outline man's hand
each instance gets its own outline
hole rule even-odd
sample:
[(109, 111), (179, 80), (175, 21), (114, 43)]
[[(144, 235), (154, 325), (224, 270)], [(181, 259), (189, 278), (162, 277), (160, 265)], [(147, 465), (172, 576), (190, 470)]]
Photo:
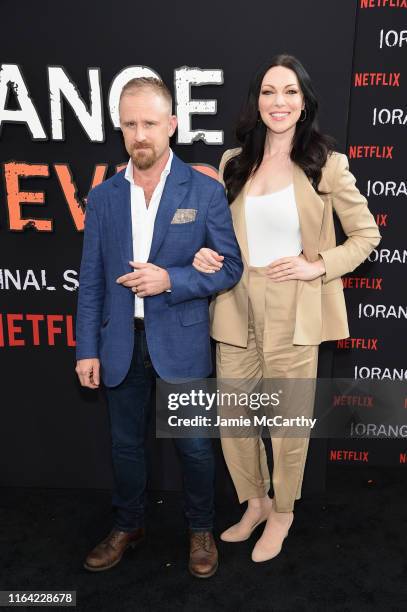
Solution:
[(222, 268), (223, 264), (224, 256), (220, 255), (215, 251), (211, 249), (203, 247), (194, 255), (193, 267), (200, 272), (211, 273), (217, 272)]
[(301, 255), (281, 258), (268, 265), (266, 274), (272, 281), (279, 282), (289, 280), (301, 280), (306, 281), (315, 279), (325, 274), (325, 265), (323, 259), (320, 257), (316, 262), (309, 262), (302, 253)]
[(118, 278), (116, 282), (130, 288), (137, 296), (142, 298), (159, 294), (171, 288), (170, 278), (166, 270), (151, 263), (130, 262), (129, 263), (135, 270), (135, 272), (131, 272)]
[(88, 359), (77, 360), (76, 371), (79, 378), (81, 385), (93, 389), (97, 389), (100, 384), (100, 362), (98, 358), (92, 358)]

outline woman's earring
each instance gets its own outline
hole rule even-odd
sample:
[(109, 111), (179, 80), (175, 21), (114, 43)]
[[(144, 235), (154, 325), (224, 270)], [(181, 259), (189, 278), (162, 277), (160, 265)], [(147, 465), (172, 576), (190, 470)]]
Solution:
[(307, 116), (307, 111), (305, 106), (303, 110), (302, 108), (301, 115), (303, 111), (304, 112), (304, 116), (298, 121), (303, 122), (304, 122)]

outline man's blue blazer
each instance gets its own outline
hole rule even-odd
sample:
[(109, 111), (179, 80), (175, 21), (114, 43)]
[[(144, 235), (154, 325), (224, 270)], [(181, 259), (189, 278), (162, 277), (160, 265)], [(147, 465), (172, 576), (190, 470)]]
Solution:
[[(243, 267), (224, 190), (220, 183), (196, 171), (174, 155), (156, 217), (149, 261), (167, 270), (171, 281), (171, 291), (144, 298), (144, 318), (147, 342), (153, 365), (159, 376), (165, 380), (207, 377), (211, 372), (208, 297), (237, 283), (242, 275)], [(83, 250), (81, 265), (76, 329), (77, 359), (100, 358), (102, 378), (105, 385), (111, 387), (120, 385), (129, 370), (134, 346), (134, 292), (115, 282), (118, 277), (134, 270), (128, 263), (133, 257), (130, 193), (130, 183), (125, 179), (123, 170), (93, 189), (87, 199)], [(192, 267), (194, 255), (204, 245), (224, 255), (223, 267), (220, 271), (210, 274), (200, 273)], [(171, 223), (178, 208), (197, 210), (195, 220), (184, 223)]]

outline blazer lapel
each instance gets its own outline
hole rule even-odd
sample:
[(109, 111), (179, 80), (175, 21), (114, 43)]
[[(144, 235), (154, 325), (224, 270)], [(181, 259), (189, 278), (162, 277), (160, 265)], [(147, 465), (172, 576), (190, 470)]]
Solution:
[(174, 154), (169, 175), (168, 175), (158, 208), (157, 214), (154, 225), (153, 237), (148, 261), (153, 262), (156, 257), (176, 210), (180, 207), (188, 191), (189, 173), (188, 166), (185, 164)]
[(114, 190), (113, 195), (114, 202), (113, 211), (113, 220), (116, 230), (118, 243), (120, 244), (121, 255), (125, 268), (126, 272), (132, 270), (128, 262), (133, 259), (132, 227), (131, 212), (130, 189), (130, 183), (124, 177), (124, 170), (115, 176), (113, 183)]
[(298, 166), (294, 164), (293, 178), (294, 190), (300, 225), (301, 236), (304, 254), (309, 261), (314, 261), (318, 259), (319, 240), (322, 227), (324, 208), (324, 203), (321, 197), (316, 193), (304, 171)]
[(249, 254), (247, 236), (245, 212), (245, 200), (251, 181), (251, 177), (246, 183), (237, 197), (230, 206), (235, 234), (240, 248), (242, 257), (248, 266), (249, 264)]

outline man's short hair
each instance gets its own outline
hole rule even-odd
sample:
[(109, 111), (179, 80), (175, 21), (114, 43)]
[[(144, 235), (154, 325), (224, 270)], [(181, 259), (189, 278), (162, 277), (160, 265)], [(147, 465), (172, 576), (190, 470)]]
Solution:
[(168, 88), (163, 81), (155, 77), (138, 77), (130, 80), (124, 85), (121, 91), (120, 96), (119, 103), (124, 95), (131, 95), (136, 92), (143, 89), (150, 89), (154, 91), (158, 94), (162, 96), (168, 103), (170, 107), (170, 110), (172, 110), (172, 96)]

